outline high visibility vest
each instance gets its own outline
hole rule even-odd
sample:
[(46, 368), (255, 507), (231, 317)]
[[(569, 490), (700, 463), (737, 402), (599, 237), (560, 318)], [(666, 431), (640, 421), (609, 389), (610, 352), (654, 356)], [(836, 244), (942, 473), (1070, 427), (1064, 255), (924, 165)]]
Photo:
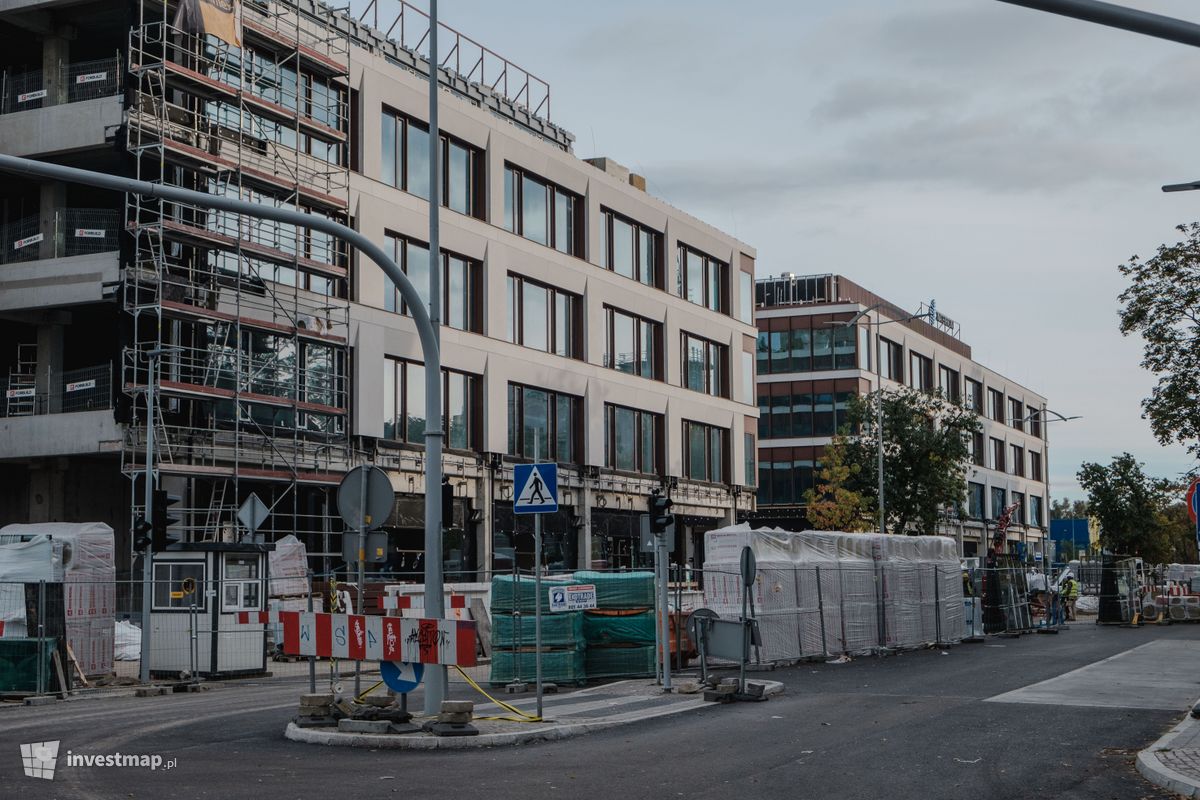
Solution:
[(1076, 599), (1078, 592), (1078, 584), (1073, 580), (1069, 580), (1064, 583), (1063, 590), (1063, 599), (1072, 600)]

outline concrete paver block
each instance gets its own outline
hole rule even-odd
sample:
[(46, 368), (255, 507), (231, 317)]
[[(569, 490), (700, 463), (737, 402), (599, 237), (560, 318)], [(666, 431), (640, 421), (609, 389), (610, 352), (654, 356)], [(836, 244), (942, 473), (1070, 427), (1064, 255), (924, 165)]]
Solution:
[(338, 731), (344, 733), (384, 734), (389, 732), (391, 722), (384, 720), (364, 720), (342, 719), (338, 721)]

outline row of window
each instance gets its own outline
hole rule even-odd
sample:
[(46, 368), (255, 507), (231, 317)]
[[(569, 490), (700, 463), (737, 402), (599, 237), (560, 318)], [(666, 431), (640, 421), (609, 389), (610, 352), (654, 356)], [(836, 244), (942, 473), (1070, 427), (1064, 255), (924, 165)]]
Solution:
[[(507, 453), (513, 457), (569, 463), (581, 463), (583, 427), (582, 400), (579, 396), (509, 382), (507, 393), (508, 431)], [(663, 415), (614, 404), (604, 404), (604, 465), (613, 470), (658, 475), (665, 473), (665, 435)], [(384, 373), (384, 438), (423, 445), (426, 429), (424, 366), (418, 363), (388, 357)], [(478, 376), (443, 368), (443, 430), (448, 448), (480, 450), (482, 407), (481, 380)], [(729, 479), (729, 430), (686, 420), (682, 430), (684, 475), (690, 479), (720, 483)], [(746, 435), (747, 461), (752, 467), (754, 438)]]
[[(585, 258), (584, 200), (580, 195), (513, 164), (504, 164), (504, 229), (566, 254)], [(666, 289), (663, 233), (603, 206), (598, 261), (602, 267), (653, 288)], [(382, 114), (382, 181), (423, 198), (429, 197), (428, 125), (386, 108)], [(441, 196), (444, 207), (481, 219), (485, 218), (483, 151), (441, 132)], [(681, 242), (677, 254), (677, 295), (698, 305), (730, 315), (730, 264)], [(738, 319), (748, 323), (752, 320), (753, 275), (739, 270)]]
[[(855, 391), (813, 391), (813, 382), (796, 382), (791, 384), (791, 392), (758, 395), (759, 417), (758, 428), (761, 440), (786, 438), (833, 436), (848, 426), (848, 408)], [(772, 388), (777, 392), (785, 386)]]
[(1017, 444), (1008, 444), (1000, 439), (989, 437), (989, 448), (984, 452), (984, 436), (982, 432), (976, 432), (968, 441), (969, 456), (972, 464), (1021, 477), (1026, 477), (1039, 482), (1043, 482), (1043, 471), (1042, 456), (1040, 452), (1030, 451), (1026, 454), (1025, 448)]
[[(1007, 507), (1016, 505), (1010, 518), (1013, 524), (1040, 527), (1045, 525), (1043, 510), (1043, 498), (1038, 495), (1026, 495), (1017, 491), (1008, 492), (1004, 487), (991, 487), (990, 493), (983, 484), (968, 481), (967, 516), (973, 519), (998, 519)], [(985, 498), (991, 501), (985, 508)]]
[[(757, 351), (758, 375), (867, 368), (867, 364), (858, 362), (855, 332), (866, 328), (821, 325), (809, 327), (810, 317), (793, 317), (791, 329), (763, 331), (758, 332)], [(864, 347), (862, 351), (865, 355), (869, 349)]]

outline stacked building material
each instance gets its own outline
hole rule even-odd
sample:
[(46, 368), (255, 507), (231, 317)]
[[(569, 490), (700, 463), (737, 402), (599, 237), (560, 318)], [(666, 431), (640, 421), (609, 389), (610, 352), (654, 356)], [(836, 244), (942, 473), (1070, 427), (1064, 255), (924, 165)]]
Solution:
[[(494, 686), (502, 686), (518, 680), (527, 682), (534, 680), (537, 668), (535, 582), (532, 577), (501, 575), (493, 579), (491, 596), (492, 652), (489, 682)], [(542, 600), (542, 641), (541, 656), (543, 681), (560, 684), (582, 684), (586, 679), (584, 653), (585, 643), (582, 630), (583, 620), (581, 612), (549, 613), (547, 599)], [(543, 578), (543, 590), (564, 580)]]
[(575, 583), (596, 585), (597, 609), (583, 613), (583, 636), (586, 643), (586, 669), (588, 679), (601, 679), (654, 676), (655, 672), (656, 650), (655, 645), (654, 576), (652, 572), (605, 573), (582, 571), (574, 574)]

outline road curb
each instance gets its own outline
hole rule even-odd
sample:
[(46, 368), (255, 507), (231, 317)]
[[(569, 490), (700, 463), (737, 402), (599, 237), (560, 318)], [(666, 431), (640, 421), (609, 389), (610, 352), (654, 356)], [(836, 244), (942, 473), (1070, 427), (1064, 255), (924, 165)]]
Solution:
[(1200, 783), (1194, 778), (1190, 778), (1162, 763), (1157, 753), (1173, 750), (1172, 743), (1177, 739), (1192, 732), (1193, 728), (1200, 724), (1200, 720), (1192, 717), (1189, 713), (1183, 720), (1151, 746), (1139, 752), (1136, 761), (1137, 770), (1148, 780), (1162, 787), (1188, 798), (1200, 797)]
[[(420, 735), (373, 734), (347, 734), (328, 729), (298, 727), (294, 722), (289, 722), (284, 734), (288, 740), (309, 744), (377, 749), (414, 750), (474, 749), (517, 745), (543, 741), (558, 741), (650, 719), (673, 715), (715, 706), (696, 697), (694, 702), (675, 702), (663, 707), (604, 719), (588, 720), (566, 724), (552, 724), (532, 725), (527, 729), (482, 734), (466, 737), (444, 737)], [(783, 694), (784, 684), (769, 680), (764, 691), (766, 697)]]

